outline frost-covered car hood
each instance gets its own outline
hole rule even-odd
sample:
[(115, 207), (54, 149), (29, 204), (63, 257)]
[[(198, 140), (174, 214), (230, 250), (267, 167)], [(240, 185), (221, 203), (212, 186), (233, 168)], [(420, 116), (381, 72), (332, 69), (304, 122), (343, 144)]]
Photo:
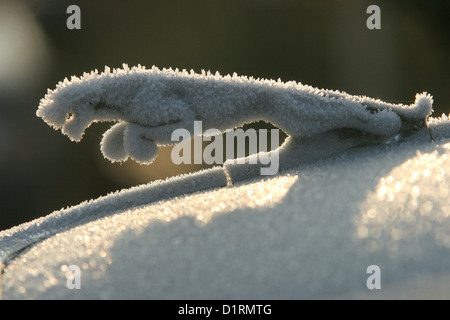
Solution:
[[(3, 299), (140, 298), (163, 299), (282, 299), (325, 298), (450, 298), (450, 210), (449, 195), (450, 147), (448, 118), (429, 123), (434, 129), (436, 141), (431, 141), (424, 131), (401, 143), (354, 148), (337, 157), (300, 166), (272, 177), (257, 178), (226, 186), (221, 168), (130, 189), (53, 213), (48, 216), (0, 233), (0, 250), (3, 263), (2, 288)], [(67, 288), (67, 270), (72, 264), (81, 268), (81, 290)], [(367, 268), (372, 265), (380, 266), (381, 289), (369, 290), (366, 285), (368, 277)], [(224, 187), (213, 187), (206, 182), (223, 181)]]

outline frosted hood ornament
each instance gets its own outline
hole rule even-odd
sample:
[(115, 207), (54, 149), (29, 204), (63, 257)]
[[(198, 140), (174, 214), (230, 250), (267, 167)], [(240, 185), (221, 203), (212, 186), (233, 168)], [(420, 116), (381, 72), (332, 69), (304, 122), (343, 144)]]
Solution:
[[(137, 67), (130, 68), (125, 64), (122, 69), (111, 70), (108, 66), (101, 74), (97, 70), (59, 82), (54, 90), (49, 90), (40, 103), (36, 114), (54, 128), (59, 129), (72, 140), (81, 141), (85, 130), (93, 123), (104, 121), (117, 122), (103, 136), (101, 147), (103, 155), (111, 161), (123, 161), (130, 157), (141, 163), (150, 163), (155, 159), (159, 146), (172, 144), (171, 133), (176, 129), (183, 128), (192, 132), (195, 119), (202, 121), (204, 127), (215, 128), (223, 131), (257, 121), (264, 120), (285, 131), (290, 136), (279, 149), (281, 166), (285, 168), (301, 163), (339, 153), (352, 147), (372, 143), (386, 143), (397, 142), (427, 126), (427, 118), (432, 112), (433, 98), (425, 92), (417, 95), (412, 105), (393, 104), (363, 96), (356, 96), (337, 91), (320, 89), (294, 82), (285, 82), (233, 75), (224, 76), (203, 71), (199, 74), (193, 71)], [(225, 168), (232, 166), (233, 161), (227, 161)]]

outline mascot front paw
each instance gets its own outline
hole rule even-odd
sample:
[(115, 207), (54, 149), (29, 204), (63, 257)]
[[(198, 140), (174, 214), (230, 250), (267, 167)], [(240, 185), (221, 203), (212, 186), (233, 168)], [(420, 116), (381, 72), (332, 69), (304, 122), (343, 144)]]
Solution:
[(106, 158), (113, 162), (121, 162), (127, 160), (129, 156), (136, 161), (143, 164), (151, 164), (155, 159), (158, 152), (158, 147), (156, 143), (145, 135), (146, 131), (146, 128), (139, 125), (125, 122), (119, 122), (104, 133), (101, 145), (101, 151)]

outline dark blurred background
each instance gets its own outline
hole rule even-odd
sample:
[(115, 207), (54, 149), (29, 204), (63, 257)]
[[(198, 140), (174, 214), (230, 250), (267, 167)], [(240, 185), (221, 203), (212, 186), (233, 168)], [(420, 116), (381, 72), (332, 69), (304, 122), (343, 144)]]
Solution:
[[(405, 1), (364, 1), (360, 0), (328, 1), (307, 0), (301, 1), (187, 1), (152, 1), (130, 0), (126, 1), (0, 0), (0, 171), (1, 187), (0, 230), (50, 213), (55, 210), (106, 194), (116, 190), (194, 170), (201, 166), (176, 166), (170, 163), (170, 148), (163, 148), (154, 164), (144, 167), (129, 161), (124, 164), (113, 164), (103, 158), (99, 150), (101, 136), (109, 124), (98, 124), (90, 127), (81, 143), (73, 143), (59, 132), (53, 130), (35, 115), (40, 99), (62, 79), (97, 68), (102, 71), (105, 65), (118, 68), (123, 64), (207, 70), (266, 78), (293, 80), (321, 88), (335, 89), (395, 102), (412, 103), (416, 92), (429, 91), (434, 97), (435, 116), (450, 112), (449, 76), (450, 46), (449, 33), (450, 1), (443, 0)], [(381, 30), (368, 30), (366, 9), (371, 3), (381, 7)], [(81, 8), (81, 30), (68, 30), (66, 8), (74, 3)]]

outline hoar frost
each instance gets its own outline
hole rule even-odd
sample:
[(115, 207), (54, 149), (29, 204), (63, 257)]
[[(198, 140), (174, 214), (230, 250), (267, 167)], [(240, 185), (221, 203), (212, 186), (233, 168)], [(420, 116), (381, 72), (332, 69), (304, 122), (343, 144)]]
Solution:
[[(104, 156), (111, 161), (124, 161), (129, 157), (141, 163), (151, 163), (157, 155), (158, 146), (175, 144), (170, 138), (176, 129), (183, 129), (194, 134), (194, 121), (202, 121), (203, 128), (214, 128), (222, 132), (245, 124), (263, 120), (285, 131), (289, 136), (283, 145), (278, 148), (281, 169), (343, 152), (349, 148), (366, 144), (397, 141), (427, 126), (427, 118), (432, 112), (432, 97), (425, 92), (417, 95), (413, 105), (393, 104), (363, 96), (356, 96), (337, 91), (315, 88), (295, 82), (285, 82), (234, 75), (223, 76), (203, 71), (199, 74), (193, 71), (137, 67), (130, 68), (124, 64), (122, 69), (111, 69), (107, 66), (102, 74), (96, 70), (79, 77), (74, 76), (61, 82), (41, 100), (36, 114), (54, 128), (59, 129), (72, 140), (80, 141), (85, 131), (92, 123), (104, 121), (118, 122), (103, 134), (101, 149)], [(241, 163), (254, 163), (251, 155), (243, 161), (229, 160), (223, 165), (229, 173), (246, 176), (252, 174), (257, 166), (237, 165)]]

